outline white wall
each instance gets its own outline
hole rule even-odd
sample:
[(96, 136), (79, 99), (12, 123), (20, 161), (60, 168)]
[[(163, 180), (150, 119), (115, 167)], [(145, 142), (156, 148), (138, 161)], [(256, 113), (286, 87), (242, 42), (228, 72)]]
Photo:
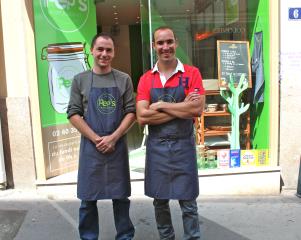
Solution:
[[(6, 166), (11, 166), (6, 169), (7, 181), (10, 187), (21, 188), (31, 188), (35, 187), (36, 170), (40, 167), (35, 164), (35, 160), (42, 162), (44, 161), (41, 150), (41, 132), (39, 107), (36, 72), (36, 66), (34, 36), (32, 25), (33, 21), (32, 0), (15, 0), (13, 1), (1, 0), (1, 11), (0, 15), (2, 24), (2, 39), (0, 51), (2, 59), (0, 60), (1, 68), (5, 67), (5, 72), (3, 71), (1, 76), (5, 78), (4, 90), (0, 90), (1, 118), (5, 163), (10, 163)], [(2, 78), (0, 84), (4, 83)], [(42, 171), (45, 171), (43, 166)]]
[[(280, 7), (281, 14), (280, 25), (280, 93), (280, 139), (279, 150), (280, 148), (279, 158), (285, 188), (296, 188), (298, 178), (298, 174), (301, 151), (301, 103), (300, 99), (301, 89), (301, 46), (300, 42), (301, 36), (301, 20), (289, 20), (288, 13), (290, 7), (301, 7), (300, 0), (292, 0), (288, 1), (280, 1), (281, 6)], [(299, 13), (301, 17), (301, 11)]]
[(26, 33), (23, 32), (26, 28), (26, 24), (30, 24), (27, 16), (25, 16), (26, 12), (24, 11), (25, 5), (24, 0), (17, 0), (12, 3), (11, 1), (1, 1), (2, 28), (3, 32), (4, 62), (5, 61), (6, 74), (7, 96), (10, 97), (29, 97), (28, 74), (28, 66), (27, 45)]

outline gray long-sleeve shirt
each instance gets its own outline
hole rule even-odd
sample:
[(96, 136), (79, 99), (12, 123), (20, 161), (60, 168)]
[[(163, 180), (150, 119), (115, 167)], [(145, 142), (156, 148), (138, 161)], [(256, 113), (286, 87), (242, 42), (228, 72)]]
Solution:
[[(112, 87), (117, 86), (120, 92), (121, 97), (123, 106), (124, 114), (135, 112), (135, 103), (133, 93), (133, 87), (131, 79), (129, 75), (116, 69), (112, 69), (112, 72), (105, 74), (93, 74), (93, 87), (101, 88)], [(72, 83), (70, 99), (69, 104), (67, 110), (67, 115), (68, 119), (72, 116), (76, 114), (83, 116), (87, 112), (89, 96), (91, 86), (92, 78), (92, 72), (89, 70), (79, 74), (75, 76)]]

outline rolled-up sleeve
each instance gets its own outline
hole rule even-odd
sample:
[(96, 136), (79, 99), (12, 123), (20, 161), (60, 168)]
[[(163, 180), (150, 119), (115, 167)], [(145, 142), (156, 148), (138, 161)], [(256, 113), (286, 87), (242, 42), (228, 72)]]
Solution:
[(133, 89), (133, 85), (130, 77), (128, 76), (126, 83), (126, 87), (123, 99), (124, 103), (124, 114), (130, 113), (134, 113), (136, 112), (135, 107), (134, 93)]
[(81, 116), (83, 116), (84, 112), (83, 102), (83, 98), (82, 94), (80, 90), (80, 80), (78, 75), (76, 76), (75, 76), (73, 80), (71, 89), (70, 98), (67, 110), (67, 117), (68, 119), (72, 116), (77, 114)]

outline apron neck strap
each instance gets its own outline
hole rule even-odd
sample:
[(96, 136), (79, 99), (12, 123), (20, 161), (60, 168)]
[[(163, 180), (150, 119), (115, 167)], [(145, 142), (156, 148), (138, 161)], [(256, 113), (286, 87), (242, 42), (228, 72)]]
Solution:
[[(181, 73), (179, 77), (179, 86), (184, 86), (183, 81), (183, 73)], [(151, 89), (152, 88), (154, 88), (155, 74), (154, 72), (152, 79)], [(186, 79), (186, 85), (188, 80), (189, 79)], [(160, 79), (160, 75), (159, 73), (159, 77)]]
[[(91, 81), (90, 90), (93, 86), (94, 76), (95, 72), (94, 74), (93, 70), (91, 70)], [(113, 69), (112, 69), (110, 73), (112, 74), (115, 86), (117, 87), (117, 83)]]

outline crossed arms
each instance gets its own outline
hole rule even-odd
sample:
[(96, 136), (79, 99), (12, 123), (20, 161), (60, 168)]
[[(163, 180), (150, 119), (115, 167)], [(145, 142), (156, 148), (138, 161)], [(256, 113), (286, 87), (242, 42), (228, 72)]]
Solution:
[(140, 125), (144, 125), (147, 124), (152, 125), (156, 125), (164, 123), (169, 121), (175, 118), (182, 118), (187, 119), (196, 117), (200, 116), (203, 110), (204, 106), (204, 96), (193, 92), (188, 94), (183, 102), (176, 103), (162, 102), (158, 102), (150, 104), (149, 101), (145, 100), (138, 101), (136, 106), (137, 112), (137, 119)]

